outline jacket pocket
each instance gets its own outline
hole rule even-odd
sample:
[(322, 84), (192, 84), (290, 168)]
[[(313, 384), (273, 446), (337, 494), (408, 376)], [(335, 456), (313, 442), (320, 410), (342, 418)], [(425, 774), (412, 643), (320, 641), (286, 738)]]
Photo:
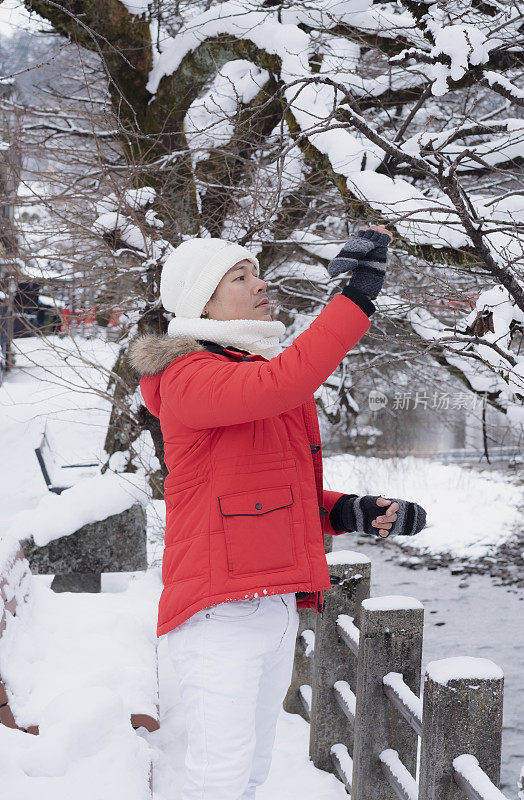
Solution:
[(222, 495), (218, 497), (220, 511), (223, 519), (228, 565), (229, 575), (242, 575), (271, 572), (296, 566), (296, 560), (292, 511), (294, 499), (290, 484)]

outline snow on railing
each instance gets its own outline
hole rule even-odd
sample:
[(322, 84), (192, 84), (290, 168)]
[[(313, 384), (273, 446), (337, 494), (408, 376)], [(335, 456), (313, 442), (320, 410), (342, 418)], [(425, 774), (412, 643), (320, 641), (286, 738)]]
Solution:
[(339, 614), (337, 618), (337, 631), (344, 640), (355, 656), (358, 654), (360, 632), (354, 623), (353, 617), (345, 614)]
[(349, 685), (346, 681), (340, 680), (335, 682), (333, 686), (337, 700), (343, 712), (352, 726), (354, 726), (356, 711), (356, 697)]
[(306, 714), (308, 719), (310, 719), (311, 713), (312, 689), (310, 685), (305, 684), (300, 686), (299, 691), (300, 697)]
[(339, 743), (332, 745), (330, 752), (331, 758), (337, 773), (349, 793), (351, 793), (351, 783), (353, 767), (353, 762), (347, 748), (344, 744)]
[[(430, 662), (425, 670), (423, 698), (420, 694), (424, 609), (416, 598), (394, 596), (370, 598), (370, 559), (348, 551), (327, 553), (332, 589), (324, 594), (324, 614), (305, 619), (296, 651), (293, 680), (285, 704), (286, 710), (298, 712), (310, 721), (310, 757), (318, 768), (333, 772), (341, 779), (353, 800), (390, 800), (392, 792), (402, 800), (434, 800), (441, 797), (445, 785), (447, 800), (507, 800), (499, 788), (501, 752), (503, 677), (500, 667), (486, 659), (459, 657)], [(524, 769), (518, 799), (524, 800)], [(416, 782), (418, 745), (420, 744), (420, 765)]]
[(386, 749), (380, 753), (379, 759), (381, 763), (383, 771), (389, 783), (400, 798), (406, 798), (406, 800), (418, 800), (418, 786), (414, 778), (406, 768), (400, 759), (397, 751), (392, 749)]
[(315, 639), (315, 635), (313, 630), (309, 629), (304, 629), (300, 635), (303, 641), (304, 647), (304, 656), (308, 658), (314, 656)]
[(422, 733), (422, 699), (418, 697), (405, 683), (402, 675), (397, 672), (389, 672), (383, 679), (383, 686), (385, 694), (392, 703), (416, 732), (419, 737)]
[(455, 758), (453, 762), (454, 772), (454, 779), (470, 800), (507, 800), (502, 793), (490, 780), (483, 770), (480, 768), (478, 760), (473, 756), (468, 754), (464, 754)]

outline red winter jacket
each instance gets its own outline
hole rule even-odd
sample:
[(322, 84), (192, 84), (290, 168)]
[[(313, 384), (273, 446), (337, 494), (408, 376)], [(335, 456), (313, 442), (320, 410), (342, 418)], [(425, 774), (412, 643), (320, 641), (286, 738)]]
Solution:
[(322, 535), (341, 533), (332, 529), (328, 517), (333, 505), (343, 493), (323, 490), (321, 445), (316, 407), (313, 395), (370, 327), (370, 319), (361, 308), (341, 293), (332, 298), (315, 320), (279, 355), (270, 359), (215, 345), (213, 353), (192, 337), (143, 336), (133, 342), (129, 359), (141, 376), (141, 393), (148, 410), (160, 419), (166, 465), (169, 471), (164, 484), (166, 526), (162, 570), (163, 589), (158, 608), (157, 637), (165, 634), (201, 609), (221, 602), (296, 591), (298, 608), (322, 609), (322, 591), (331, 587)]

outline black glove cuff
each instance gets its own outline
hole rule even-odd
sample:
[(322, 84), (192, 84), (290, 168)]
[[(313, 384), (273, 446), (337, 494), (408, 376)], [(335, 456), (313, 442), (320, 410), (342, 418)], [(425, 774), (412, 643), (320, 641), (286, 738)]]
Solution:
[(376, 311), (376, 307), (368, 296), (358, 288), (348, 283), (343, 289), (341, 293), (343, 295), (359, 306), (364, 313), (369, 317)]
[(382, 288), (384, 281), (384, 271), (379, 271), (369, 267), (359, 266), (353, 273), (347, 286), (358, 290), (375, 300)]
[(334, 530), (352, 532), (356, 529), (353, 525), (354, 521), (354, 516), (352, 512), (350, 503), (358, 496), (354, 494), (344, 494), (334, 504), (329, 515), (330, 523)]

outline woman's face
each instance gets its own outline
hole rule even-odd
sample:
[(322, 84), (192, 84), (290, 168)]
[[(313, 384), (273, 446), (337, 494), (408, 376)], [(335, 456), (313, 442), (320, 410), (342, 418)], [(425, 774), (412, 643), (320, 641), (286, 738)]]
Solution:
[(208, 312), (206, 317), (218, 320), (243, 319), (272, 320), (272, 311), (268, 301), (260, 305), (262, 301), (267, 300), (266, 293), (267, 283), (256, 275), (256, 266), (246, 259), (237, 263), (223, 276), (216, 289), (213, 299), (208, 301), (203, 310)]

